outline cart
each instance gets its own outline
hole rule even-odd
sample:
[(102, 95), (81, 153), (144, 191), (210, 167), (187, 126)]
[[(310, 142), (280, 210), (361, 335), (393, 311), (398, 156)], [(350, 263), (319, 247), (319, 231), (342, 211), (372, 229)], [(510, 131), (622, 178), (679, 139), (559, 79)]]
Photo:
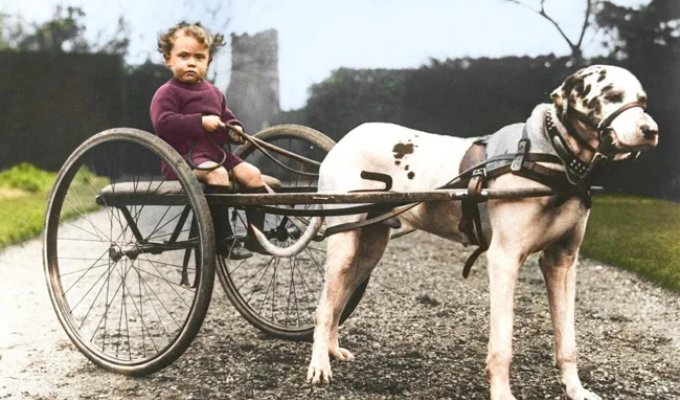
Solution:
[[(75, 150), (62, 167), (48, 198), (43, 251), (45, 274), (50, 297), (61, 325), (77, 348), (93, 362), (107, 370), (125, 375), (142, 376), (155, 372), (170, 364), (183, 354), (199, 331), (209, 306), (216, 274), (232, 304), (248, 322), (269, 335), (288, 340), (305, 340), (311, 338), (314, 326), (313, 316), (324, 281), (325, 248), (323, 240), (333, 227), (324, 227), (300, 253), (288, 258), (256, 253), (248, 259), (238, 261), (215, 256), (214, 234), (208, 204), (215, 201), (226, 202), (230, 208), (230, 222), (237, 238), (244, 239), (247, 227), (244, 210), (251, 206), (267, 212), (263, 232), (271, 243), (282, 248), (296, 243), (314, 216), (338, 215), (388, 209), (425, 201), (460, 200), (470, 195), (464, 189), (452, 189), (413, 193), (390, 192), (390, 178), (368, 173), (367, 178), (385, 181), (385, 190), (354, 193), (316, 193), (319, 165), (335, 142), (318, 131), (299, 125), (281, 125), (268, 128), (252, 136), (235, 153), (260, 168), (275, 193), (263, 194), (216, 193), (206, 192), (182, 157), (164, 141), (153, 134), (130, 128), (111, 129), (92, 136)], [(487, 198), (542, 196), (552, 194), (549, 190), (492, 193), (485, 190), (478, 195)], [(359, 303), (368, 283), (367, 279), (355, 292), (342, 313), (341, 322), (347, 319)], [(163, 162), (171, 167), (177, 178), (169, 180), (159, 173)], [(347, 204), (343, 207), (323, 208), (325, 204)]]

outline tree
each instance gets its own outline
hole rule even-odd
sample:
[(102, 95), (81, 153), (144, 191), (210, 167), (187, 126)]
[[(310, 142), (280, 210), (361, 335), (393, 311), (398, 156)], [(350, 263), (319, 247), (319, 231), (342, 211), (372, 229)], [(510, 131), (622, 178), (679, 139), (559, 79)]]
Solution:
[(573, 65), (583, 65), (584, 61), (582, 47), (585, 34), (589, 26), (592, 10), (593, 0), (585, 0), (586, 4), (586, 8), (583, 23), (577, 40), (573, 42), (553, 17), (549, 15), (545, 9), (545, 4), (546, 0), (540, 0), (540, 6), (537, 8), (530, 5), (520, 0), (505, 0), (507, 1), (524, 7), (536, 13), (551, 23), (557, 30), (562, 38), (565, 40), (569, 47), (571, 52), (570, 60)]
[(2, 13), (0, 13), (0, 51), (4, 51), (11, 50), (16, 48), (18, 42), (23, 35), (23, 28), (21, 24), (12, 22), (10, 15)]
[(82, 21), (86, 13), (79, 7), (67, 7), (57, 6), (51, 20), (41, 24), (31, 24), (28, 28), (21, 22), (12, 23), (10, 16), (0, 13), (0, 50), (9, 50), (29, 52), (46, 52), (55, 54), (62, 53), (100, 53), (124, 55), (127, 51), (129, 41), (127, 23), (123, 17), (119, 18), (117, 28), (113, 36), (107, 39), (102, 39), (100, 34), (99, 43), (91, 43), (85, 36), (85, 26)]
[(680, 54), (680, 3), (676, 0), (652, 0), (648, 5), (635, 9), (616, 5), (608, 1), (602, 1), (595, 17), (597, 24), (602, 27), (610, 38), (602, 44), (610, 50), (610, 56), (616, 59), (642, 60), (660, 51), (676, 57)]

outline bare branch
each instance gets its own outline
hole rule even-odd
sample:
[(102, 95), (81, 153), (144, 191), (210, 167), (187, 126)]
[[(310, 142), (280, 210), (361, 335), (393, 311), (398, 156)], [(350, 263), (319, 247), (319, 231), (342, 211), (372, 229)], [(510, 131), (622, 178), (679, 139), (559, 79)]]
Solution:
[(580, 34), (577, 44), (578, 47), (580, 48), (582, 44), (585, 34), (586, 31), (589, 25), (589, 23), (592, 7), (592, 0), (586, 0), (586, 8), (583, 25)]
[(548, 15), (543, 6), (543, 1), (542, 3), (542, 7), (539, 13), (542, 17), (552, 23), (559, 33), (572, 49), (574, 49), (575, 45), (569, 38), (559, 25), (553, 18)]
[[(518, 0), (505, 0), (507, 1), (514, 4), (524, 7), (532, 11), (532, 12), (539, 13), (540, 15), (540, 10), (532, 7), (525, 3)], [(542, 1), (541, 5), (543, 3)]]
[(521, 0), (505, 0), (511, 3), (524, 7), (539, 15), (551, 23), (556, 29), (562, 38), (566, 41), (572, 52), (572, 61), (581, 61), (582, 55), (581, 47), (584, 39), (585, 33), (589, 26), (589, 22), (592, 9), (592, 0), (586, 0), (586, 10), (583, 25), (580, 32), (578, 41), (575, 43), (570, 39), (559, 24), (546, 12), (545, 5), (546, 0), (540, 0), (540, 8), (533, 7)]

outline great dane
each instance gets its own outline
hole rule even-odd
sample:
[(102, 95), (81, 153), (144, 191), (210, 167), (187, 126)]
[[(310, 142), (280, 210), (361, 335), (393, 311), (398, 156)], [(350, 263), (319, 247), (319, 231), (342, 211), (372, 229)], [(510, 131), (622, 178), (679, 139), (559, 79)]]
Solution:
[[(601, 399), (583, 387), (577, 372), (577, 357), (575, 335), (575, 292), (577, 255), (583, 239), (589, 214), (589, 202), (575, 190), (559, 196), (496, 200), (489, 200), (486, 206), (491, 233), (487, 251), (490, 298), (490, 328), (486, 366), (491, 399), (512, 399), (509, 372), (512, 354), (513, 300), (519, 269), (530, 254), (540, 252), (540, 265), (546, 285), (555, 340), (555, 362), (569, 399)], [(519, 140), (523, 138), (530, 140), (530, 153), (547, 153), (559, 156), (562, 163), (538, 163), (550, 169), (564, 171), (575, 188), (583, 187), (596, 164), (603, 159), (620, 160), (656, 146), (658, 142), (658, 125), (645, 111), (647, 97), (638, 79), (627, 70), (615, 66), (596, 65), (576, 71), (551, 93), (551, 103), (537, 105), (525, 123), (506, 126), (486, 139), (488, 156), (517, 152)], [(390, 175), (393, 180), (392, 190), (402, 192), (431, 190), (442, 186), (460, 172), (461, 159), (477, 138), (461, 138), (432, 134), (386, 123), (366, 123), (349, 132), (327, 155), (320, 169), (319, 192), (338, 193), (361, 189), (380, 189), (384, 184), (360, 178), (362, 170)], [(332, 379), (330, 356), (346, 362), (355, 357), (339, 345), (338, 328), (339, 317), (351, 294), (367, 278), (380, 259), (387, 245), (391, 230), (387, 224), (376, 224), (330, 236), (327, 241), (326, 279), (316, 314), (313, 348), (307, 378), (313, 384), (328, 382)], [(398, 216), (403, 227), (419, 229), (454, 241), (466, 242), (470, 239), (458, 229), (462, 211), (459, 201), (423, 203)], [(543, 184), (514, 173), (507, 173), (488, 180), (488, 189), (541, 188)], [(327, 218), (328, 226), (364, 219), (366, 215)]]

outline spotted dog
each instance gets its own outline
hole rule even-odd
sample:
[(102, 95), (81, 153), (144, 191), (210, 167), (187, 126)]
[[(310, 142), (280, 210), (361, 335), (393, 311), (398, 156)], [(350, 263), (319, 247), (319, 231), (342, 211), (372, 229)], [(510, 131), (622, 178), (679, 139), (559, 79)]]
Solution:
[[(543, 188), (548, 184), (559, 194), (554, 196), (488, 200), (486, 210), (490, 238), (487, 251), (490, 298), (490, 330), (486, 365), (491, 399), (514, 399), (510, 387), (509, 372), (512, 354), (513, 300), (519, 269), (531, 253), (540, 252), (539, 264), (545, 280), (555, 339), (555, 361), (568, 397), (572, 399), (601, 399), (583, 387), (578, 377), (575, 335), (575, 300), (576, 262), (589, 214), (587, 186), (591, 172), (602, 160), (621, 160), (658, 144), (658, 125), (645, 111), (647, 99), (640, 82), (627, 70), (611, 66), (597, 65), (576, 71), (551, 93), (551, 103), (537, 105), (526, 122), (506, 126), (488, 137), (468, 139), (427, 133), (388, 123), (366, 123), (352, 130), (329, 152), (320, 169), (319, 192), (333, 193), (382, 188), (385, 184), (360, 178), (363, 170), (392, 176), (392, 190), (402, 192), (426, 191), (444, 186), (460, 173), (461, 161), (473, 143), (485, 142), (487, 160), (500, 160), (506, 155), (525, 151), (520, 160), (520, 168), (490, 178), (486, 183), (489, 189)], [(317, 310), (313, 348), (307, 378), (313, 384), (328, 382), (332, 379), (330, 356), (346, 362), (355, 357), (339, 345), (338, 323), (341, 312), (354, 290), (367, 279), (383, 254), (390, 236), (389, 224), (379, 223), (331, 235), (327, 240), (326, 279)], [(459, 228), (463, 214), (460, 201), (422, 203), (398, 216), (403, 227), (422, 230), (457, 242), (470, 243), (470, 237)], [(330, 227), (366, 219), (365, 215), (327, 218)], [(289, 255), (298, 250), (270, 248), (273, 254)], [(306, 232), (298, 247), (314, 236)], [(320, 223), (315, 221), (312, 230), (319, 230)], [(491, 162), (484, 167), (494, 169)]]

